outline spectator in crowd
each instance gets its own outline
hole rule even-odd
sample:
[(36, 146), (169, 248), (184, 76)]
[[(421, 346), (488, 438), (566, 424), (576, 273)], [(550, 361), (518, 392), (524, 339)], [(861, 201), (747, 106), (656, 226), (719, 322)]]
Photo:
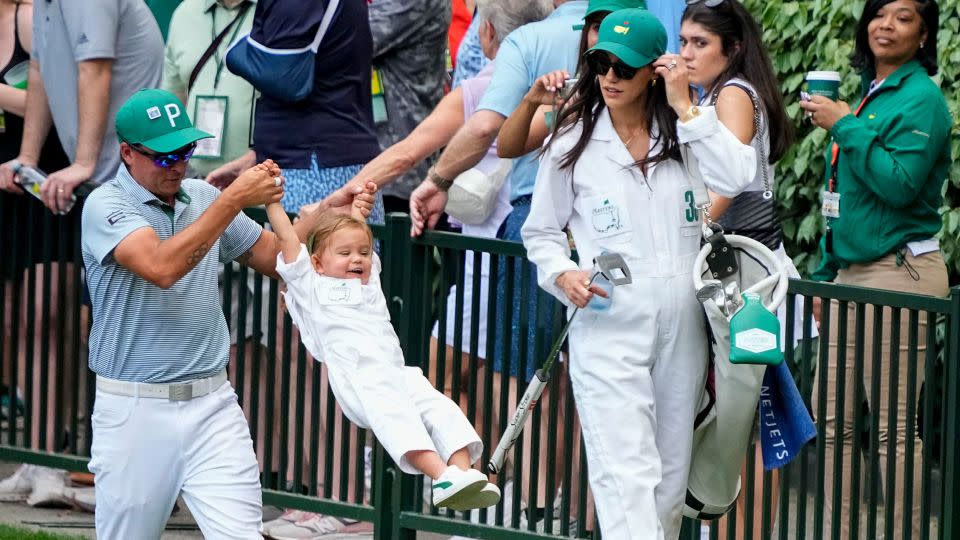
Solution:
[(185, 0), (174, 11), (170, 24), (170, 38), (166, 45), (162, 87), (173, 93), (186, 104), (186, 111), (196, 126), (215, 136), (200, 141), (191, 159), (189, 172), (202, 179), (215, 169), (247, 152), (249, 148), (251, 120), (253, 116), (254, 88), (245, 80), (226, 69), (224, 58), (229, 45), (239, 37), (249, 33), (253, 22), (253, 0)]
[[(222, 193), (198, 180), (184, 180), (186, 164), (197, 141), (209, 135), (192, 126), (179, 99), (164, 90), (140, 90), (118, 110), (116, 124), (124, 164), (113, 179), (91, 195), (83, 211), (82, 248), (94, 315), (90, 344), (90, 367), (97, 375), (97, 395), (92, 416), (93, 434), (90, 468), (97, 476), (97, 533), (104, 538), (158, 538), (176, 499), (182, 493), (205, 536), (259, 538), (261, 515), (259, 475), (247, 425), (231, 385), (226, 380), (228, 333), (216, 290), (216, 271), (221, 261), (235, 260), (275, 277), (276, 237), (239, 212), (245, 207), (279, 201), (283, 194), (278, 168), (271, 160), (242, 174)], [(356, 202), (351, 198), (345, 201), (329, 200), (327, 206), (350, 208)], [(305, 216), (300, 225), (302, 232), (315, 225), (313, 216)]]
[[(450, 0), (376, 0), (369, 5), (369, 18), (374, 47), (373, 58), (374, 77), (386, 106), (382, 112), (374, 105), (374, 117), (380, 146), (386, 148), (404, 138), (430, 113), (443, 96), (446, 74), (444, 53), (450, 19)], [(426, 159), (383, 188), (384, 210), (406, 212), (409, 207), (409, 196), (432, 163), (433, 159)]]
[[(32, 32), (32, 3), (4, 0), (0, 4), (0, 61), (6, 61), (0, 70), (0, 162), (5, 164), (19, 154), (24, 129)], [(18, 322), (26, 319), (26, 305), (20, 302), (23, 282), (22, 272), (33, 265), (37, 283), (42, 283), (44, 278), (43, 252), (38, 242), (34, 245), (31, 258), (27, 256), (28, 249), (18, 249), (14, 238), (11, 253), (0, 265), (0, 287), (6, 287), (5, 304), (0, 308), (10, 315), (5, 317), (0, 352), (2, 360), (4, 413), (10, 421), (23, 412), (24, 404), (19, 396), (26, 387), (26, 345), (15, 346), (22, 339), (32, 339), (27, 334), (27, 325)], [(18, 197), (5, 191), (0, 193), (0, 227), (7, 231), (25, 228), (32, 233), (23, 242), (52, 235), (51, 249), (56, 253), (62, 243), (71, 247), (76, 240), (72, 216), (52, 219), (42, 204), (32, 197)], [(0, 483), (0, 501), (27, 501), (31, 504), (42, 504), (58, 498), (64, 482), (63, 473), (46, 467), (25, 465)], [(44, 301), (50, 301), (64, 308), (48, 315), (47, 328), (57, 328), (59, 314), (79, 310), (71, 295), (67, 294), (75, 285), (70, 278), (63, 291), (56, 280), (50, 281), (50, 298), (45, 298), (39, 286), (26, 300), (35, 304), (33, 353), (39, 354), (46, 338), (52, 345), (60, 338), (55, 331), (44, 336), (42, 318)], [(58, 170), (70, 165), (53, 130), (45, 139), (38, 161), (39, 169), (47, 171)], [(47, 426), (38, 426), (29, 436), (34, 447), (39, 447), (40, 429), (46, 429), (50, 450), (60, 450), (63, 432), (51, 415)], [(56, 396), (39, 391), (39, 385), (35, 385), (31, 394), (36, 400), (47, 399), (48, 410), (56, 410)], [(51, 378), (57, 378), (57, 357), (52, 354), (40, 362), (45, 362)], [(57, 262), (48, 265), (52, 274), (57, 275), (60, 269)], [(76, 343), (78, 336), (61, 336), (71, 343)], [(23, 194), (17, 186), (11, 186), (14, 193)], [(60, 226), (60, 220), (68, 220), (68, 225)], [(17, 380), (12, 380), (13, 372), (18, 374)]]
[[(861, 91), (855, 113), (846, 102), (815, 96), (801, 104), (813, 124), (829, 131), (833, 141), (825, 153), (827, 163), (823, 197), (826, 232), (821, 243), (822, 262), (813, 277), (823, 281), (943, 297), (948, 293), (948, 276), (936, 236), (940, 228), (941, 189), (951, 162), (951, 118), (942, 92), (930, 77), (937, 73), (937, 38), (940, 11), (936, 0), (869, 0), (858, 23), (852, 65), (861, 75)], [(880, 406), (870, 413), (878, 418), (880, 448), (870, 450), (879, 452), (880, 470), (887, 472), (889, 460), (895, 460), (895, 486), (885, 486), (886, 493), (899, 494), (891, 499), (894, 539), (909, 531), (915, 539), (927, 528), (920, 517), (922, 452), (914, 418), (906, 417), (909, 396), (916, 396), (923, 379), (918, 375), (915, 388), (910, 388), (906, 361), (891, 365), (891, 335), (873, 336), (874, 317), (890, 320), (890, 309), (866, 311), (861, 368), (857, 367), (853, 347), (848, 344), (845, 374), (837, 373), (839, 328), (843, 316), (852, 329), (856, 320), (854, 304), (843, 314), (837, 302), (831, 302), (829, 357), (820, 367), (815, 392), (824, 387), (827, 395), (814, 397), (815, 405), (824, 399), (826, 408), (817, 412), (826, 419), (826, 471), (841, 469), (845, 487), (862, 480), (851, 476), (854, 424), (861, 404), (850, 398), (859, 384), (870, 402)], [(840, 519), (841, 539), (850, 538), (850, 523), (859, 512), (843, 494), (841, 500), (825, 499), (834, 519)], [(915, 368), (917, 374), (924, 374), (927, 326), (934, 323), (921, 312)], [(900, 358), (904, 360), (909, 341), (905, 324), (899, 340)], [(836, 411), (836, 399), (846, 395), (843, 411)], [(881, 357), (880, 372), (874, 371), (873, 355)], [(835, 450), (840, 445), (843, 462), (835, 464)], [(905, 493), (912, 493), (912, 506), (904, 505)], [(878, 377), (881, 396), (872, 395)], [(913, 485), (906, 485), (903, 479), (912, 473)], [(855, 379), (856, 369), (862, 369), (863, 379)], [(896, 392), (896, 401), (892, 403), (888, 392)], [(880, 339), (880, 351), (875, 351), (875, 339)], [(888, 454), (891, 439), (894, 452)]]
[(481, 21), (478, 16), (474, 16), (459, 45), (457, 56), (457, 61), (454, 66), (452, 89), (456, 89), (464, 80), (474, 77), (492, 61), (485, 54), (480, 41), (479, 30)]
[[(699, 248), (699, 218), (684, 213), (689, 182), (680, 160), (680, 140), (701, 140), (734, 153), (752, 154), (752, 148), (738, 150), (714, 128), (718, 120), (713, 107), (685, 111), (680, 118), (669, 105), (664, 84), (658, 84), (654, 64), (666, 49), (666, 35), (661, 23), (645, 9), (613, 11), (600, 25), (598, 41), (586, 58), (594, 77), (581, 79), (573, 89), (578, 98), (561, 110), (537, 178), (532, 209), (522, 231), (529, 258), (538, 266), (539, 284), (565, 304), (585, 308), (595, 294), (610, 295), (589, 281), (591, 261), (603, 251), (617, 251), (628, 257), (634, 284), (614, 291), (609, 307), (574, 320), (570, 333), (570, 373), (587, 449), (588, 472), (604, 537), (678, 539), (686, 489), (697, 403), (705, 381), (707, 343), (701, 310), (690, 286), (690, 272)], [(706, 178), (716, 192), (732, 197), (753, 180), (746, 178)], [(571, 261), (567, 226), (576, 242), (580, 264)]]
[(472, 24), (472, 20), (475, 16), (476, 0), (451, 0), (452, 11), (452, 15), (448, 30), (447, 53), (449, 57), (451, 67), (455, 67), (458, 60), (459, 47), (468, 29)]
[[(366, 2), (340, 1), (315, 57), (315, 77), (310, 95), (301, 101), (291, 102), (265, 95), (259, 99), (254, 117), (253, 150), (213, 171), (206, 178), (217, 187), (225, 187), (242, 171), (269, 156), (282, 168), (287, 182), (283, 205), (287, 212), (296, 213), (302, 206), (319, 201), (339, 189), (360, 170), (363, 165), (379, 153), (372, 112), (371, 69), (374, 48)], [(292, 0), (258, 0), (251, 33), (266, 39), (268, 47), (305, 47), (312, 42), (329, 3), (325, 1), (310, 3), (309, 9), (304, 9), (304, 3)], [(371, 219), (375, 224), (383, 221), (382, 201), (379, 192)]]
[[(86, 181), (98, 186), (114, 175), (120, 162), (116, 135), (108, 120), (113, 117), (123, 101), (139, 88), (158, 86), (162, 70), (163, 46), (158, 27), (146, 6), (140, 0), (95, 0), (82, 5), (64, 0), (53, 0), (36, 3), (33, 23), (34, 49), (31, 55), (27, 112), (24, 123), (24, 135), (18, 159), (22, 164), (36, 166), (42, 146), (51, 125), (55, 126), (65, 151), (73, 163), (67, 168), (52, 172), (44, 183), (41, 192), (45, 204), (52, 212), (63, 212), (68, 206), (76, 188)], [(13, 179), (8, 165), (1, 180), (8, 189)]]
[[(44, 204), (53, 212), (62, 213), (72, 204), (71, 200), (77, 187), (86, 182), (96, 186), (115, 174), (120, 161), (116, 136), (109, 121), (126, 98), (139, 88), (159, 84), (162, 62), (162, 40), (156, 24), (143, 2), (138, 0), (94, 0), (83, 4), (62, 0), (36, 2), (32, 24), (33, 48), (30, 55), (25, 113), (19, 152), (16, 159), (24, 165), (37, 167), (53, 126), (71, 164), (63, 169), (52, 168), (40, 191)], [(0, 168), (0, 189), (23, 194), (15, 182), (9, 161)], [(67, 388), (75, 388), (81, 386), (74, 381)], [(71, 298), (70, 290), (60, 292)], [(70, 275), (71, 270), (57, 269)]]

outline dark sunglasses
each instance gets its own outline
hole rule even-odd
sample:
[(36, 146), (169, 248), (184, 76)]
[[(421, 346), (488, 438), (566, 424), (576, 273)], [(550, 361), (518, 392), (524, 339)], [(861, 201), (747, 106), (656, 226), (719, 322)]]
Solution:
[(694, 5), (702, 2), (707, 6), (705, 7), (714, 8), (722, 4), (726, 0), (686, 0), (686, 6)]
[(128, 143), (135, 151), (151, 159), (157, 167), (164, 168), (169, 168), (181, 161), (185, 162), (190, 159), (196, 148), (196, 142), (169, 153), (156, 153), (139, 144)]
[(634, 68), (627, 65), (620, 61), (612, 61), (604, 51), (594, 51), (586, 57), (587, 66), (594, 75), (602, 77), (606, 75), (612, 67), (614, 74), (618, 79), (627, 80), (631, 80), (636, 74), (639, 68)]

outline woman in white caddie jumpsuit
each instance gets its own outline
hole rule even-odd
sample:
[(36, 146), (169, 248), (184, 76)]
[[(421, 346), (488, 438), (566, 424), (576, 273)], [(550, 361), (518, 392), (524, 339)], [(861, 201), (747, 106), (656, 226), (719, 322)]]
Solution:
[[(608, 310), (583, 310), (570, 330), (571, 378), (585, 437), (590, 479), (604, 538), (675, 540), (679, 533), (691, 451), (693, 421), (705, 378), (707, 347), (704, 317), (691, 285), (692, 265), (700, 246), (701, 224), (691, 184), (680, 161), (679, 140), (703, 141), (749, 168), (755, 161), (754, 149), (727, 136), (712, 107), (692, 107), (679, 117), (668, 105), (662, 83), (658, 87), (652, 62), (663, 54), (667, 39), (662, 25), (646, 10), (632, 9), (613, 12), (601, 23), (599, 43), (586, 53), (591, 76), (582, 78), (573, 93), (579, 96), (560, 112), (555, 133), (544, 154), (523, 235), (529, 258), (539, 267), (539, 285), (568, 305), (586, 306), (599, 287), (586, 288), (593, 258), (605, 251), (622, 253), (630, 268), (634, 283), (615, 288)], [(748, 185), (754, 170), (730, 184), (719, 178), (708, 187), (723, 196), (733, 197)], [(565, 227), (572, 231), (581, 265), (572, 262)]]

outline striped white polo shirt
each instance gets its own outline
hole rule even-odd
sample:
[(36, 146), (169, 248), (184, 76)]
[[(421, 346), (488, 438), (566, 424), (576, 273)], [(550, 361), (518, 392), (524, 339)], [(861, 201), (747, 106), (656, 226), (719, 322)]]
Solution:
[(92, 192), (82, 210), (82, 251), (93, 312), (93, 324), (89, 341), (89, 366), (97, 375), (125, 381), (157, 383), (175, 382), (211, 376), (226, 366), (229, 354), (229, 335), (219, 296), (217, 271), (220, 264), (238, 257), (252, 247), (262, 232), (262, 227), (243, 214), (238, 215), (197, 266), (167, 290), (158, 287), (116, 263), (113, 257), (114, 248), (130, 233), (144, 227), (152, 227), (163, 241), (195, 222), (221, 193), (202, 180), (184, 179), (173, 207), (161, 201), (132, 178), (125, 166), (121, 165), (115, 177)]

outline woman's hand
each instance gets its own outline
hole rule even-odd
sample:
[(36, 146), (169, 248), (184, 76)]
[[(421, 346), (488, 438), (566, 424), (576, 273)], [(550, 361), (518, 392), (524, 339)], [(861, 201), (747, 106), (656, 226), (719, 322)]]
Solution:
[(800, 106), (806, 111), (806, 115), (814, 125), (825, 129), (829, 131), (840, 119), (848, 115), (852, 114), (849, 104), (843, 101), (833, 101), (823, 96), (815, 95), (808, 101), (801, 101)]
[(654, 62), (654, 70), (660, 78), (665, 87), (668, 104), (674, 109), (678, 116), (682, 117), (693, 105), (690, 95), (690, 89), (688, 73), (684, 60), (678, 55), (669, 53), (663, 55)]
[(590, 285), (591, 275), (588, 271), (575, 271), (571, 270), (564, 273), (557, 277), (556, 283), (564, 292), (570, 301), (579, 308), (585, 307), (596, 294), (604, 298), (609, 298), (608, 293), (600, 287), (596, 285)]
[(558, 94), (559, 90), (563, 88), (565, 81), (571, 77), (566, 70), (556, 70), (537, 78), (533, 85), (524, 97), (524, 101), (532, 104), (543, 105), (554, 105), (558, 107), (562, 105), (563, 101)]

